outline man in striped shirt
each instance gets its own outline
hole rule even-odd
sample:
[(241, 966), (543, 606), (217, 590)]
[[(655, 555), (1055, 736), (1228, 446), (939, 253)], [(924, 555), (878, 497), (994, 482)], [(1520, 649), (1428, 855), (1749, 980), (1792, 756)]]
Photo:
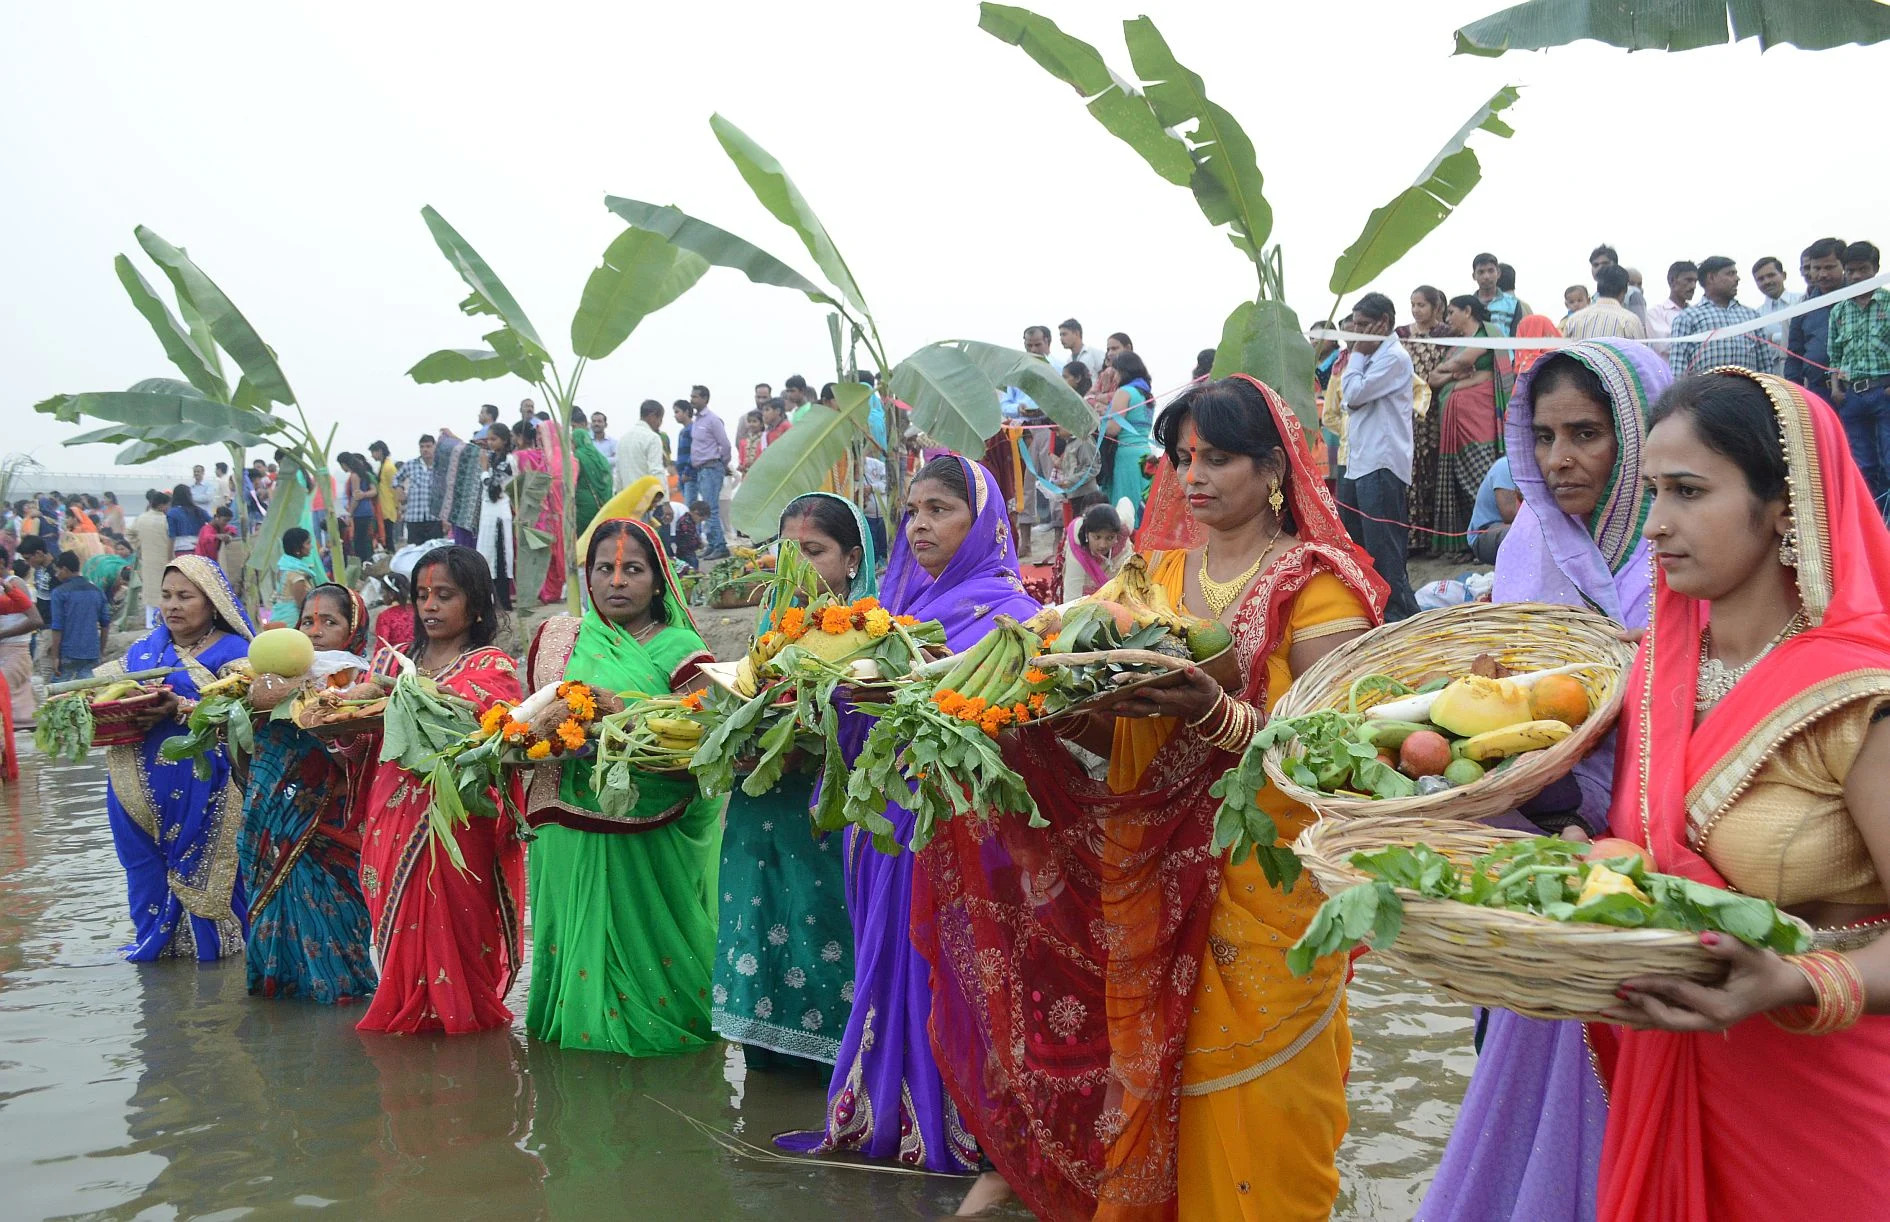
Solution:
[(1628, 286), (1628, 272), (1618, 265), (1608, 264), (1595, 271), (1596, 295), (1591, 305), (1577, 311), (1563, 322), (1563, 334), (1570, 339), (1625, 338), (1640, 341), (1646, 339), (1646, 331), (1639, 318), (1625, 306), (1624, 299)]

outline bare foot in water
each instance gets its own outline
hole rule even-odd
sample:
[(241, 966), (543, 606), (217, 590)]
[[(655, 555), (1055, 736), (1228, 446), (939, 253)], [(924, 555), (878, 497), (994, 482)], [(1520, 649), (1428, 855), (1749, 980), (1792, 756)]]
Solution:
[(1015, 1194), (1011, 1187), (1001, 1174), (995, 1171), (988, 1171), (981, 1174), (960, 1205), (953, 1217), (979, 1217), (998, 1205), (1014, 1198)]

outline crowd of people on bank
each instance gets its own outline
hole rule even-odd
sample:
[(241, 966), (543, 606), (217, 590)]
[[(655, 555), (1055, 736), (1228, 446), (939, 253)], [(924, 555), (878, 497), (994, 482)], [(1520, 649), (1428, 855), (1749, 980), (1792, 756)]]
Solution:
[[(1213, 380), (1211, 351), (1167, 403), (1125, 333), (1095, 351), (1073, 319), (1058, 329), (1064, 377), (1097, 411), (1094, 437), (1050, 427), (1024, 395), (1005, 396), (1005, 429), (976, 457), (931, 450), (879, 388), (858, 473), (789, 502), (778, 522), (835, 595), (940, 624), (953, 650), (1109, 575), (1134, 545), (1177, 607), (1228, 626), (1234, 668), (1194, 668), (1099, 713), (1007, 733), (1001, 747), (1048, 821), (953, 819), (921, 854), (876, 852), (867, 833), (810, 834), (811, 777), (791, 772), (763, 796), (707, 801), (687, 777), (642, 774), (629, 812), (605, 811), (585, 762), (550, 760), (507, 781), (530, 834), (501, 817), (436, 827), (427, 786), (381, 754), (377, 731), (329, 739), (271, 720), (246, 761), (215, 751), (207, 776), (158, 752), (182, 709), (245, 652), (263, 605), (230, 579), (221, 485), (160, 492), (126, 533), (156, 625), (100, 673), (179, 667), (141, 742), (109, 748), (107, 808), (129, 886), (133, 959), (244, 957), (253, 994), (359, 1005), (367, 1032), (461, 1034), (511, 1023), (507, 995), (528, 955), (527, 1034), (565, 1047), (636, 1056), (690, 1054), (734, 1040), (755, 1072), (785, 1061), (828, 1067), (827, 1108), (779, 1145), (977, 1177), (964, 1213), (1017, 1193), (1041, 1218), (1325, 1218), (1338, 1191), (1351, 1037), (1343, 956), (1295, 977), (1284, 958), (1323, 897), (1211, 852), (1219, 781), (1296, 675), (1375, 626), (1413, 611), (1403, 534), (1420, 525), (1435, 550), (1475, 546), (1486, 490), (1501, 519), (1493, 598), (1589, 607), (1642, 638), (1621, 726), (1569, 776), (1511, 818), (1573, 839), (1611, 834), (1646, 846), (1662, 870), (1771, 899), (1815, 927), (1818, 952), (1791, 959), (1704, 934), (1724, 980), (1631, 980), (1612, 1023), (1583, 1027), (1491, 1013), (1467, 1098), (1421, 1219), (1735, 1219), (1857, 1215), (1890, 1148), (1890, 1109), (1873, 1075), (1890, 1064), (1889, 791), (1877, 778), (1890, 763), (1890, 540), (1852, 416), (1890, 373), (1890, 291), (1844, 299), (1806, 345), (1809, 312), (1791, 316), (1776, 371), (1761, 342), (1703, 364), (1671, 341), (1722, 324), (1688, 309), (1660, 319), (1606, 246), (1559, 327), (1517, 299), (1499, 260), (1478, 255), (1474, 293), (1414, 292), (1407, 325), (1384, 294), (1364, 294), (1339, 326), (1354, 338), (1319, 355), (1324, 431), (1310, 436), (1277, 390), (1244, 375)], [(711, 655), (684, 596), (677, 552), (710, 562), (728, 549), (722, 491), (803, 416), (837, 401), (793, 376), (779, 397), (764, 383), (731, 437), (703, 385), (666, 411), (651, 400), (616, 438), (601, 411), (558, 426), (526, 400), (512, 424), (487, 407), (466, 441), (441, 428), (398, 465), (379, 441), (308, 505), (346, 516), (356, 556), (416, 549), (380, 618), (307, 526), (284, 531), (280, 581), (266, 614), (348, 663), (329, 682), (360, 693), (410, 665), (482, 711), (568, 679), (602, 692), (699, 692)], [(506, 649), (523, 512), (551, 546), (575, 549), (583, 612), (542, 622), (520, 658)], [(577, 466), (574, 539), (552, 494), (519, 500), (520, 472), (561, 470)], [(1033, 524), (1053, 530), (1062, 584), (1045, 589), (1020, 549)], [(1426, 342), (1561, 333), (1582, 342), (1539, 352)], [(48, 609), (61, 658), (98, 608), (75, 599)], [(1316, 816), (1270, 788), (1258, 797), (1288, 843)], [(265, 515), (279, 495), (266, 462), (228, 486)], [(9, 624), (33, 589), (17, 582), (0, 596), (0, 666), (21, 650)], [(1737, 270), (1702, 262), (1710, 309), (1727, 313)], [(50, 547), (16, 506), (18, 550), (32, 572)], [(839, 750), (856, 759), (871, 717), (844, 705)], [(62, 534), (51, 595), (88, 579)], [(1832, 246), (1806, 252), (1820, 294)], [(289, 689), (259, 679), (251, 698), (265, 708)], [(1026, 347), (1049, 360), (1050, 329), (1030, 327)], [(914, 818), (895, 801), (885, 812), (902, 839)]]

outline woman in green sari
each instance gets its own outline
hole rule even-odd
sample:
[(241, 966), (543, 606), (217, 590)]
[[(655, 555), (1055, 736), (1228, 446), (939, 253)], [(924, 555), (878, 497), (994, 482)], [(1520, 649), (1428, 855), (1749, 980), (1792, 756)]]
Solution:
[[(714, 1042), (709, 999), (716, 930), (716, 865), (721, 836), (719, 800), (704, 800), (692, 779), (639, 774), (637, 805), (622, 819), (606, 816), (590, 786), (590, 761), (581, 759), (539, 766), (525, 798), (528, 820), (538, 831), (527, 858), (533, 941), (526, 1030), (533, 1037), (565, 1046), (647, 1056), (700, 1050)], [(571, 679), (605, 692), (659, 695), (699, 686), (698, 665), (712, 658), (689, 617), (659, 541), (649, 527), (633, 519), (610, 519), (597, 524), (586, 549), (584, 574), (589, 606), (581, 619), (559, 616), (540, 626), (528, 660), (532, 688)]]
[[(760, 798), (736, 790), (729, 802), (721, 859), (722, 907), (713, 985), (713, 1025), (718, 1034), (743, 1044), (749, 1068), (766, 1067), (777, 1054), (832, 1066), (850, 1013), (853, 993), (853, 944), (845, 902), (842, 837), (812, 835), (808, 818), (815, 774), (792, 770)], [(829, 493), (810, 493), (791, 501), (780, 518), (780, 537), (795, 540), (829, 591), (852, 602), (876, 594), (875, 554), (863, 512), (850, 501)]]

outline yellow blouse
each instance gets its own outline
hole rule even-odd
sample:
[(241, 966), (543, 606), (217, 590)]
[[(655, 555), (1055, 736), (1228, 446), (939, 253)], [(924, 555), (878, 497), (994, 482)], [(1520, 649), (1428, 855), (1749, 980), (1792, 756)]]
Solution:
[(1855, 700), (1831, 712), (1771, 748), (1746, 785), (1715, 811), (1703, 812), (1696, 800), (1712, 798), (1713, 776), (1689, 794), (1695, 844), (1735, 889), (1786, 907), (1813, 902), (1885, 906), (1887, 892), (1845, 802), (1844, 786), (1875, 715), (1890, 704), (1890, 698), (1878, 696)]
[[(1294, 977), (1285, 967), (1284, 954), (1303, 932), (1324, 898), (1304, 876), (1287, 894), (1268, 884), (1257, 861), (1250, 857), (1244, 863), (1227, 865), (1211, 919), (1207, 953), (1199, 967), (1184, 1064), (1184, 1095), (1200, 1095), (1244, 1084), (1283, 1065), (1329, 1024), (1339, 1010), (1346, 964), (1343, 956), (1326, 957), (1307, 978)], [(1256, 663), (1267, 666), (1266, 706), (1269, 711), (1293, 680), (1288, 659), (1294, 642), (1370, 627), (1368, 610), (1355, 593), (1334, 575), (1322, 573), (1312, 578), (1290, 603), (1288, 628), (1273, 651), (1258, 660), (1236, 640), (1243, 675)], [(1110, 769), (1110, 788), (1122, 793), (1134, 787), (1161, 745), (1180, 725), (1175, 719), (1118, 720)], [(1275, 820), (1283, 843), (1289, 843), (1316, 817), (1310, 809), (1267, 787), (1257, 801)], [(1184, 606), (1186, 551), (1172, 551), (1152, 557), (1152, 579), (1165, 585), (1176, 607)]]

